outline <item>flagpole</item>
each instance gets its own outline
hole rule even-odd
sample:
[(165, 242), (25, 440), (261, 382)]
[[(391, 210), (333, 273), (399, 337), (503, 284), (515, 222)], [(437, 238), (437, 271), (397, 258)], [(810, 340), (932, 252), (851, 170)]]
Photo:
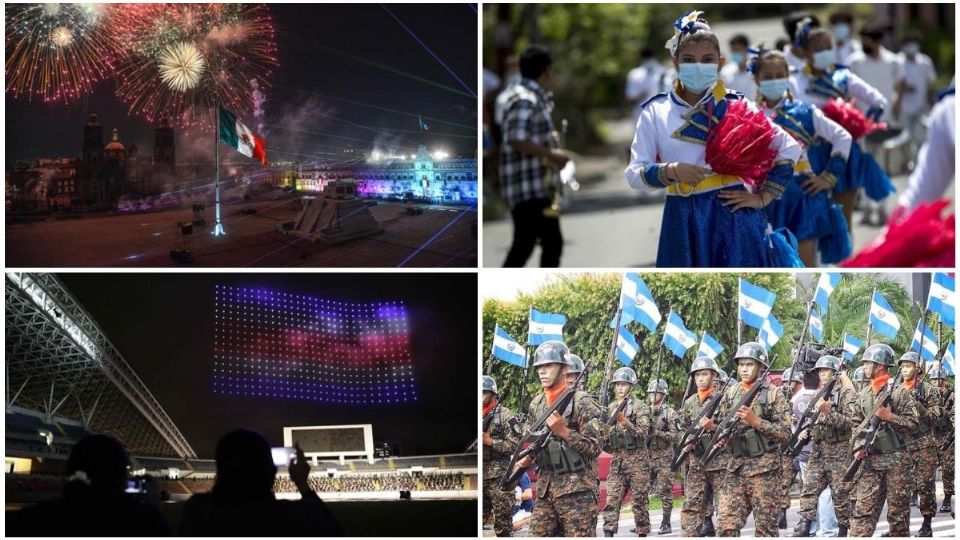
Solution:
[(216, 126), (214, 133), (215, 145), (216, 179), (215, 180), (215, 225), (213, 235), (218, 236), (225, 235), (221, 217), (221, 191), (220, 178), (219, 145), (220, 119), (219, 102), (215, 108)]
[(487, 359), (485, 372), (487, 376), (491, 376), (492, 370), (492, 365), (494, 346), (494, 341), (496, 338), (496, 332), (499, 325), (495, 322), (495, 330), (491, 344), (490, 352)]
[(743, 322), (740, 315), (740, 310), (739, 306), (741, 294), (741, 290), (742, 278), (738, 278), (738, 285), (737, 306), (736, 310), (737, 314), (737, 334), (738, 348), (742, 344)]
[(529, 325), (533, 309), (531, 305), (528, 315), (528, 337), (524, 354), (524, 376), (521, 388), (521, 399), (519, 400), (520, 406), (520, 414), (525, 414), (525, 407), (523, 402), (525, 397), (528, 397), (529, 392), (527, 391), (526, 386), (529, 376), (530, 367), (529, 350), (532, 344), (529, 340)]
[(938, 359), (938, 365), (942, 377), (942, 370), (943, 356), (940, 351), (940, 349), (942, 342), (941, 329), (942, 331), (940, 318), (938, 315), (937, 327), (937, 331), (938, 349), (937, 353)]
[(609, 396), (608, 387), (610, 380), (613, 360), (615, 356), (616, 352), (617, 339), (619, 335), (621, 318), (622, 318), (622, 305), (617, 310), (613, 335), (607, 361), (604, 370), (604, 376), (601, 385), (600, 403), (601, 405), (601, 425), (606, 425), (608, 420), (608, 411), (606, 406), (609, 402)]

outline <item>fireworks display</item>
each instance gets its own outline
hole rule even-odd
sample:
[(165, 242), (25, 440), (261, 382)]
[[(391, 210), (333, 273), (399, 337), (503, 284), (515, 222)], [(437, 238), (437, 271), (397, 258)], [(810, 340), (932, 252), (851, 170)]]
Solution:
[(112, 74), (112, 59), (116, 44), (111, 33), (104, 31), (101, 10), (96, 4), (45, 4), (5, 4), (6, 90), (18, 98), (67, 103), (92, 93), (94, 84)]
[(248, 4), (116, 4), (106, 7), (110, 30), (120, 44), (121, 54), (117, 57), (118, 96), (128, 104), (132, 113), (153, 121), (165, 113), (178, 125), (202, 124), (212, 119), (212, 110), (218, 103), (242, 113), (250, 110), (251, 81), (258, 81), (260, 88), (266, 87), (272, 70), (277, 63), (274, 24), (265, 6)]

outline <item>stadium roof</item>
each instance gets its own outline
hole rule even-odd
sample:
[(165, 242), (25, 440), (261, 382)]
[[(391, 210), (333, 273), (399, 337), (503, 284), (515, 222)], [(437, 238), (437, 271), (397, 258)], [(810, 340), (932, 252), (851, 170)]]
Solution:
[(15, 405), (82, 422), (90, 431), (113, 434), (124, 443), (131, 454), (140, 455), (197, 458), (195, 452), (157, 400), (92, 318), (74, 298), (54, 274), (5, 273), (6, 351), (6, 406)]

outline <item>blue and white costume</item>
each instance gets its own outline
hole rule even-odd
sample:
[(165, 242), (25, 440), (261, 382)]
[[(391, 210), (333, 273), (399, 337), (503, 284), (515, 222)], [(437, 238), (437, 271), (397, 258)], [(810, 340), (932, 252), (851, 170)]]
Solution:
[[(718, 195), (720, 189), (751, 190), (738, 176), (711, 175), (693, 187), (668, 180), (666, 176), (667, 163), (676, 162), (706, 167), (705, 154), (707, 135), (722, 119), (730, 102), (744, 97), (740, 94), (726, 91), (719, 81), (692, 107), (678, 95), (676, 88), (670, 92), (656, 95), (642, 105), (631, 150), (631, 161), (625, 172), (628, 183), (633, 189), (654, 192), (665, 189), (667, 193), (657, 257), (657, 267), (771, 267), (772, 262), (765, 235), (768, 224), (763, 209), (743, 209), (732, 212)], [(800, 145), (782, 129), (772, 123), (776, 135), (771, 146), (778, 154), (762, 188), (777, 198), (783, 194), (786, 185), (792, 181), (794, 167), (801, 154)], [(750, 109), (757, 110), (748, 101)]]
[[(795, 138), (802, 145), (802, 153), (795, 169), (794, 181), (787, 184), (784, 194), (779, 200), (774, 200), (764, 209), (773, 228), (787, 227), (799, 240), (816, 239), (841, 231), (835, 231), (829, 215), (831, 202), (828, 191), (822, 191), (814, 195), (807, 195), (800, 186), (812, 175), (819, 175), (835, 185), (844, 176), (852, 142), (851, 136), (838, 124), (829, 119), (816, 107), (808, 103), (784, 97), (772, 108), (764, 107), (765, 115)], [(842, 234), (850, 234), (844, 226)], [(820, 146), (831, 148), (827, 153)], [(822, 156), (829, 156), (824, 162)]]
[[(800, 100), (822, 108), (830, 99), (839, 98), (846, 100), (855, 99), (858, 104), (869, 107), (865, 115), (874, 120), (879, 119), (887, 105), (887, 101), (880, 92), (868, 84), (844, 66), (834, 65), (818, 75), (814, 75), (811, 66), (805, 66), (791, 80), (797, 84), (793, 94)], [(847, 163), (846, 174), (839, 179), (834, 191), (841, 193), (862, 187), (871, 199), (878, 201), (893, 193), (895, 189), (886, 173), (871, 155), (864, 152), (857, 141), (853, 141)], [(821, 147), (811, 148), (809, 152), (811, 162), (818, 160), (826, 163), (833, 151), (828, 144)]]

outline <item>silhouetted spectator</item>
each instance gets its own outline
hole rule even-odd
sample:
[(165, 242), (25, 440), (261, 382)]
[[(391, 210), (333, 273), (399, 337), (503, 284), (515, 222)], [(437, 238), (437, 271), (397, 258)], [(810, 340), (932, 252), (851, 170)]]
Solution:
[[(125, 493), (128, 479), (128, 456), (121, 443), (112, 437), (105, 435), (91, 435), (77, 443), (68, 459), (68, 481), (59, 499), (42, 503), (8, 515), (7, 536), (170, 536), (170, 530), (157, 507), (147, 501), (147, 496)], [(158, 485), (153, 484), (155, 499), (159, 499)]]
[(341, 533), (328, 509), (308, 484), (309, 466), (301, 449), (296, 447), (296, 461), (289, 466), (290, 479), (297, 487), (302, 497), (300, 501), (276, 500), (272, 492), (277, 471), (272, 459), (270, 446), (261, 434), (247, 430), (238, 430), (221, 437), (216, 449), (217, 476), (212, 493), (194, 494), (185, 505), (179, 533), (184, 536), (337, 536)]

